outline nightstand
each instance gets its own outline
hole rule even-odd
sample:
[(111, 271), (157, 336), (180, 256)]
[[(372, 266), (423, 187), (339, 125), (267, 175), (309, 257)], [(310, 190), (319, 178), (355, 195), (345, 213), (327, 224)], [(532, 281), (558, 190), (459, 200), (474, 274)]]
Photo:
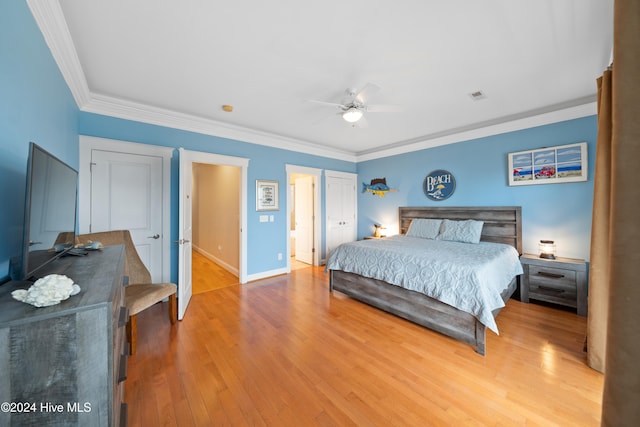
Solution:
[(552, 303), (575, 308), (578, 315), (587, 316), (586, 263), (583, 259), (564, 258), (544, 259), (536, 255), (525, 254), (520, 257), (524, 272), (521, 283), (521, 301), (528, 303), (530, 299)]
[(381, 239), (385, 237), (383, 236), (378, 237), (369, 235), (370, 236), (364, 236), (363, 238), (364, 240), (375, 239)]

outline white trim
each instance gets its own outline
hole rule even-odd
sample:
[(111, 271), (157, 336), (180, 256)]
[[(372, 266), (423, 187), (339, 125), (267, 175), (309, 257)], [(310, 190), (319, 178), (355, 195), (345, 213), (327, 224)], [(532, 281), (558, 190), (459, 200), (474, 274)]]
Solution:
[(585, 104), (523, 118), (511, 120), (466, 131), (456, 132), (442, 136), (425, 137), (418, 141), (401, 145), (391, 148), (376, 150), (366, 154), (357, 155), (356, 162), (360, 162), (382, 158), (455, 143), (526, 129), (569, 120), (590, 116), (597, 114), (597, 102), (590, 102)]
[(184, 153), (187, 159), (193, 162), (200, 163), (214, 164), (218, 165), (233, 166), (245, 168), (248, 167), (250, 159), (205, 152), (185, 150)]
[(170, 282), (170, 196), (171, 180), (171, 160), (173, 152), (172, 148), (109, 139), (83, 135), (79, 135), (79, 189), (78, 194), (79, 208), (78, 225), (79, 233), (89, 233), (91, 217), (90, 209), (91, 193), (91, 154), (93, 149), (98, 150), (152, 156), (162, 157), (162, 172), (163, 176), (162, 189), (162, 236), (162, 272), (163, 282)]
[(290, 272), (289, 270), (288, 272), (286, 266), (285, 268), (281, 268), (268, 271), (261, 272), (249, 275), (247, 278), (247, 281), (250, 282), (279, 275), (286, 274)]
[(279, 135), (216, 121), (94, 93), (90, 90), (59, 2), (48, 0), (27, 0), (28, 5), (57, 65), (71, 92), (79, 109), (82, 111), (178, 129), (258, 144), (271, 147), (299, 152), (351, 162), (355, 162), (355, 154), (343, 150), (327, 148), (321, 145)]
[(77, 105), (81, 109), (90, 102), (91, 94), (63, 13), (59, 1), (43, 0), (27, 0), (28, 5), (35, 20), (50, 50), (55, 61), (73, 96)]
[(247, 241), (247, 199), (248, 195), (247, 182), (249, 159), (204, 152), (185, 150), (183, 152), (185, 159), (192, 167), (192, 162), (239, 167), (241, 168), (241, 193), (240, 198), (241, 204), (240, 209), (241, 213), (240, 226), (240, 241), (239, 268), (238, 266), (240, 284), (244, 284), (248, 281), (247, 274), (247, 250), (248, 246)]
[(505, 117), (494, 120), (492, 124), (477, 124), (477, 129), (453, 129), (433, 135), (427, 135), (407, 141), (365, 152), (356, 153), (325, 146), (272, 133), (264, 132), (124, 100), (92, 93), (89, 88), (59, 2), (48, 0), (27, 0), (28, 6), (80, 110), (124, 119), (189, 131), (324, 157), (356, 163), (499, 134), (598, 114), (594, 95), (588, 99), (572, 101), (577, 105), (566, 107), (559, 106), (553, 111), (533, 113), (530, 117)]
[(318, 266), (320, 263), (322, 219), (321, 212), (322, 203), (320, 194), (320, 190), (322, 174), (322, 169), (287, 164), (285, 165), (286, 173), (286, 204), (287, 202), (286, 211), (286, 228), (287, 232), (286, 247), (286, 253), (287, 259), (286, 266), (287, 272), (291, 272), (291, 215), (290, 215), (292, 204), (289, 186), (291, 178), (291, 174), (295, 173), (313, 176), (314, 178), (314, 235), (313, 243), (314, 247), (313, 265)]
[(301, 166), (289, 164), (285, 164), (285, 168), (288, 173), (297, 173), (301, 174), (321, 176), (323, 169), (310, 167)]
[(325, 177), (331, 177), (346, 178), (350, 179), (354, 178), (356, 181), (356, 185), (357, 183), (357, 173), (330, 170), (326, 170), (324, 171)]
[(83, 111), (145, 123), (241, 141), (287, 150), (353, 162), (355, 161), (355, 154), (346, 151), (328, 148), (301, 140), (267, 132), (261, 131), (169, 110), (97, 94), (92, 94), (90, 102), (83, 106)]
[(361, 154), (335, 149), (271, 133), (254, 130), (238, 126), (176, 112), (99, 95), (92, 94), (90, 99), (81, 110), (88, 112), (161, 126), (257, 144), (265, 146), (356, 163), (435, 147), (550, 124), (597, 114), (597, 102), (590, 102), (576, 106), (517, 119), (507, 119), (503, 122), (483, 126), (470, 130), (451, 130), (446, 134), (428, 135), (390, 147), (383, 147)]

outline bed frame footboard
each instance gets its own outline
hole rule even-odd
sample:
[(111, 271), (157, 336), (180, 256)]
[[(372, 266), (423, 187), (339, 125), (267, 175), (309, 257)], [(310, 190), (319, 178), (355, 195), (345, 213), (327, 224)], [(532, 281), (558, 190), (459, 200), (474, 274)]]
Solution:
[(420, 293), (389, 284), (379, 280), (368, 278), (337, 270), (331, 270), (331, 288), (357, 300), (425, 327), (476, 347), (476, 352), (484, 356), (486, 334), (484, 325), (477, 321), (475, 317)]
[[(402, 288), (382, 281), (337, 270), (330, 270), (330, 290), (340, 292), (352, 298), (445, 335), (474, 346), (477, 353), (485, 356), (486, 350), (486, 327), (472, 315), (420, 293)], [(514, 279), (508, 289), (503, 292), (503, 297), (505, 301), (512, 295), (516, 288), (516, 280)], [(496, 309), (494, 316), (498, 314)]]

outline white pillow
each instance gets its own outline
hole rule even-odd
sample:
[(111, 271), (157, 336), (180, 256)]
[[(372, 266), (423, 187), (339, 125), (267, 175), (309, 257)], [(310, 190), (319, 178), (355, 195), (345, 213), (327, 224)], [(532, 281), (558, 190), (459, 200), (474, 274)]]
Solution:
[(423, 219), (420, 218), (412, 220), (406, 234), (407, 236), (431, 239), (435, 239), (439, 235), (440, 228), (442, 221), (441, 219)]
[(454, 221), (452, 220), (444, 219), (441, 226), (441, 231), (437, 238), (440, 240), (453, 241), (467, 243), (479, 243), (484, 222), (475, 220)]

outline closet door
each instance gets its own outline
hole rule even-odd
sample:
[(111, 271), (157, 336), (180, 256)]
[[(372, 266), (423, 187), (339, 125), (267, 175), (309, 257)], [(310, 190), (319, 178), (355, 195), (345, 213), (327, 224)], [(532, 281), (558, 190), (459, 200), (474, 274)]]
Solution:
[(349, 173), (330, 171), (325, 171), (325, 178), (326, 187), (325, 196), (326, 222), (326, 257), (328, 258), (332, 251), (342, 243), (354, 241), (357, 239), (357, 175)]
[(163, 223), (163, 189), (163, 158), (156, 155), (146, 155), (94, 149), (91, 153), (91, 187), (90, 232), (96, 232), (125, 229), (130, 231), (136, 250), (150, 273), (154, 283), (161, 283), (163, 279)]

